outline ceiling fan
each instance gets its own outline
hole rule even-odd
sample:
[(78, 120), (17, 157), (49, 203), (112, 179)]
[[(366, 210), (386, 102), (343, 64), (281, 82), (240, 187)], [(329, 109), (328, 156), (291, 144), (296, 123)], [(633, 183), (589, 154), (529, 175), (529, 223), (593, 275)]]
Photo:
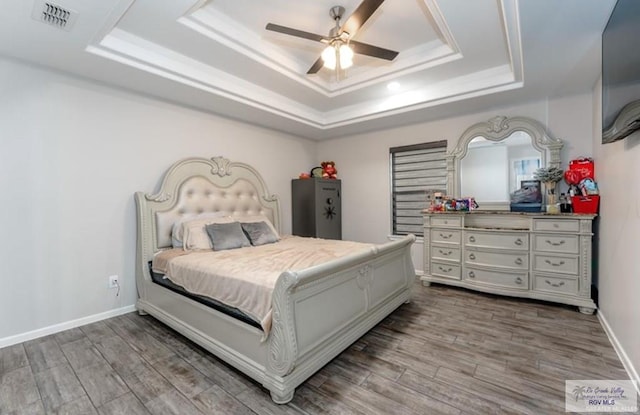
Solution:
[(352, 40), (352, 38), (363, 24), (368, 20), (385, 0), (364, 0), (342, 26), (340, 22), (345, 10), (343, 6), (335, 6), (330, 9), (330, 16), (335, 20), (335, 27), (331, 29), (328, 36), (319, 35), (271, 23), (266, 24), (266, 30), (277, 32), (324, 43), (329, 45), (307, 72), (307, 74), (315, 74), (324, 66), (333, 69), (337, 67), (344, 69), (350, 66), (353, 53), (361, 54), (391, 61), (397, 56), (398, 52)]

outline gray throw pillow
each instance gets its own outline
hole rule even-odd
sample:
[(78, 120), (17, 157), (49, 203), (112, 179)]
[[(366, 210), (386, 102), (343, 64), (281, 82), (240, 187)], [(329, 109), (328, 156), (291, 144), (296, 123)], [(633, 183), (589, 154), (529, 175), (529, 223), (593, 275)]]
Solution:
[(278, 237), (273, 232), (270, 226), (263, 221), (261, 222), (250, 222), (241, 224), (243, 230), (249, 239), (253, 246), (257, 246), (267, 244), (274, 243), (278, 241)]
[(215, 223), (206, 225), (205, 228), (212, 242), (213, 250), (217, 251), (251, 246), (250, 242), (245, 235), (239, 222), (232, 222), (230, 223)]

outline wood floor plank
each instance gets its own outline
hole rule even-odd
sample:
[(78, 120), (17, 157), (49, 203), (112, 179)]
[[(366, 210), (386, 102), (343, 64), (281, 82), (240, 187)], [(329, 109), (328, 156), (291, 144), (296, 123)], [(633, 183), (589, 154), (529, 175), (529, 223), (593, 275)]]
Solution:
[(145, 404), (163, 394), (175, 388), (149, 364), (145, 362), (133, 368), (133, 369), (123, 376), (123, 379), (129, 388), (143, 404)]
[(65, 363), (40, 372), (35, 373), (35, 378), (45, 409), (49, 413), (57, 411), (66, 404), (87, 396), (85, 391), (79, 381), (69, 364)]
[(229, 393), (234, 396), (256, 385), (256, 382), (240, 372), (230, 367), (225, 363), (213, 356), (205, 356), (191, 362), (191, 365), (216, 384), (220, 386)]
[(138, 366), (144, 363), (144, 361), (140, 355), (133, 350), (130, 346), (114, 333), (114, 336), (102, 337), (94, 343), (96, 348), (104, 358), (114, 369), (120, 376), (125, 376)]
[(203, 413), (195, 407), (193, 403), (192, 403), (175, 389), (172, 389), (156, 397), (146, 404), (147, 409), (153, 414), (160, 415), (203, 415)]
[(384, 396), (400, 405), (407, 407), (417, 413), (445, 414), (452, 415), (459, 415), (461, 410), (447, 403), (433, 397), (417, 393), (412, 389), (374, 374), (367, 378), (362, 387), (376, 393), (377, 395)]
[(115, 372), (111, 366), (105, 363), (84, 368), (76, 372), (78, 378), (95, 406), (98, 407), (105, 403), (125, 394), (129, 391), (125, 383), (119, 375)]
[(23, 344), (19, 344), (11, 346), (0, 349), (0, 377), (5, 373), (7, 373), (19, 368), (24, 367), (29, 365), (29, 362)]
[(60, 346), (63, 352), (68, 361), (76, 372), (87, 367), (99, 365), (107, 363), (101, 354), (86, 336), (84, 336), (78, 340), (69, 342)]
[(174, 355), (166, 359), (160, 360), (153, 365), (156, 370), (179, 391), (186, 396), (191, 398), (210, 388), (214, 384), (207, 377), (197, 370), (187, 362), (178, 356)]
[[(307, 413), (311, 415), (365, 415), (364, 413), (352, 408), (348, 407), (345, 403), (331, 395), (323, 394), (318, 388), (305, 386), (298, 388), (290, 405), (295, 408), (300, 410), (301, 413)], [(310, 383), (306, 381), (305, 385)]]
[(93, 405), (87, 396), (84, 396), (71, 402), (67, 402), (63, 404), (55, 410), (47, 413), (47, 414), (66, 415), (97, 415), (98, 413)]
[(85, 338), (86, 336), (81, 328), (74, 328), (55, 334), (54, 336), (59, 345), (61, 346), (66, 344), (72, 342)]
[(243, 404), (240, 401), (217, 385), (213, 385), (212, 387), (198, 394), (192, 398), (192, 401), (196, 407), (206, 414), (210, 414), (222, 413), (238, 415), (254, 415), (253, 411)]
[(147, 409), (136, 397), (133, 393), (130, 392), (104, 404), (98, 408), (98, 413), (101, 415), (149, 415), (150, 413)]
[(42, 371), (61, 365), (68, 364), (67, 360), (57, 342), (53, 337), (50, 336), (45, 339), (37, 339), (24, 343), (25, 350), (30, 364), (34, 373)]
[(423, 376), (415, 371), (408, 370), (399, 378), (398, 383), (407, 387), (421, 394), (445, 403), (462, 411), (473, 408), (474, 413), (491, 415), (501, 413), (499, 404), (484, 399), (465, 390), (438, 381), (438, 380)]
[(83, 332), (91, 341), (95, 343), (103, 339), (110, 337), (116, 336), (116, 334), (104, 321), (100, 321), (81, 327)]
[(338, 398), (348, 406), (357, 411), (370, 414), (385, 414), (408, 415), (413, 415), (421, 413), (401, 404), (394, 400), (388, 397), (358, 385), (354, 384), (339, 376), (333, 376), (321, 385), (319, 389), (328, 395), (334, 396)]
[(0, 375), (0, 414), (9, 414), (21, 411), (21, 408), (32, 408), (34, 411), (42, 408), (40, 396), (35, 381), (34, 377), (29, 366), (24, 366)]

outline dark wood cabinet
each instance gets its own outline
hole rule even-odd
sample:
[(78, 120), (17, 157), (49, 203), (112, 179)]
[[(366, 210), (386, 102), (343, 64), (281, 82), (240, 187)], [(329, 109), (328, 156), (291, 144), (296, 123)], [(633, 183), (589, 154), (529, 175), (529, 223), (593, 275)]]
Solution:
[(292, 233), (297, 236), (314, 237), (328, 239), (342, 239), (341, 200), (341, 180), (309, 179), (292, 179)]

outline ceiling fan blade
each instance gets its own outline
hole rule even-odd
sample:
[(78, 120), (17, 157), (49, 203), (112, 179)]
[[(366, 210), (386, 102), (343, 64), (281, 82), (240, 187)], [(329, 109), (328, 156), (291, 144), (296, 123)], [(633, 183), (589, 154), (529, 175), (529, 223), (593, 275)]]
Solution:
[(351, 40), (349, 43), (350, 46), (355, 53), (361, 54), (374, 57), (391, 61), (399, 54), (399, 52), (363, 43)]
[(285, 34), (298, 37), (320, 42), (327, 41), (329, 40), (326, 37), (319, 35), (299, 30), (271, 23), (266, 24), (266, 30), (268, 30)]
[(322, 67), (324, 63), (321, 57), (317, 59), (308, 71), (307, 74), (314, 74), (318, 72)]
[(342, 26), (342, 31), (346, 31), (352, 38), (360, 28), (373, 14), (385, 0), (364, 0)]

